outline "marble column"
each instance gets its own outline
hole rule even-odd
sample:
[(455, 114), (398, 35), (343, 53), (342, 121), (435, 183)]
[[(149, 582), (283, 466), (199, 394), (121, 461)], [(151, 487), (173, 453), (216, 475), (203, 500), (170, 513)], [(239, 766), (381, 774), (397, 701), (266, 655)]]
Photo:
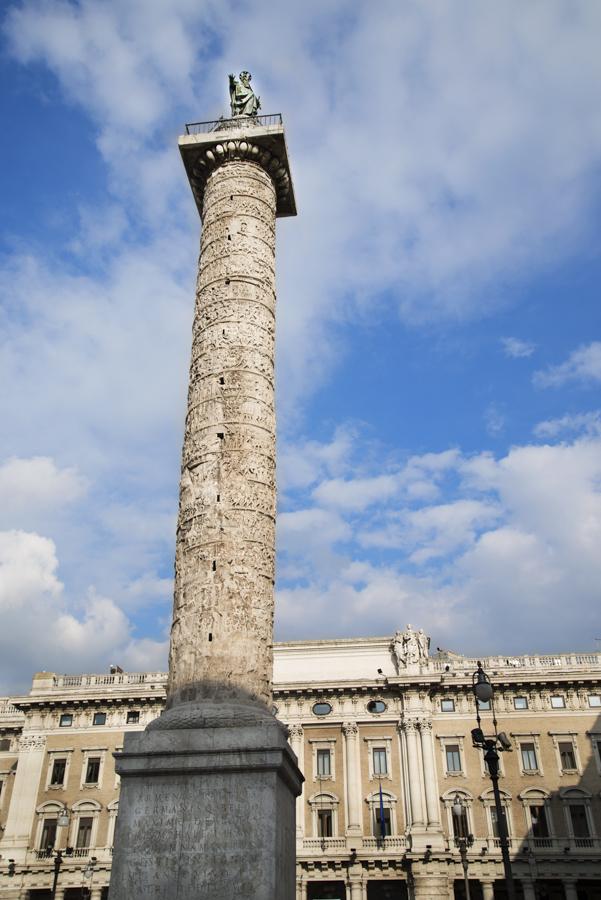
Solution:
[(420, 764), (418, 743), (419, 739), (417, 722), (411, 719), (403, 719), (402, 726), (405, 736), (407, 752), (408, 775), (411, 817), (411, 827), (425, 827), (422, 798), (421, 781), (419, 769)]
[(42, 771), (45, 757), (46, 739), (44, 735), (24, 733), (18, 742), (18, 762), (7, 820), (0, 842), (0, 853), (4, 859), (13, 858), (17, 864), (22, 863), (25, 859), (35, 818), (36, 803), (39, 794)]
[(358, 725), (353, 722), (345, 722), (342, 727), (345, 743), (346, 771), (345, 775), (346, 793), (346, 835), (362, 835), (363, 829), (361, 776), (360, 763), (359, 732)]
[(480, 879), (483, 900), (494, 900), (494, 881), (487, 881)]
[(565, 900), (578, 900), (578, 897), (576, 883), (576, 879), (568, 878), (562, 879), (565, 896)]
[(427, 827), (440, 829), (440, 817), (438, 783), (435, 764), (432, 729), (432, 721), (423, 719), (420, 723), (420, 732), (424, 777), (424, 782), (426, 801)]
[(348, 884), (350, 897), (349, 900), (362, 900), (363, 896), (363, 880), (360, 878), (351, 878)]
[(523, 891), (523, 900), (536, 900), (536, 893), (534, 884), (533, 880), (522, 878), (521, 883)]
[[(296, 724), (289, 727), (289, 740), (291, 747), (297, 758), (300, 771), (304, 774), (304, 730), (302, 725)], [(302, 790), (296, 800), (296, 832), (297, 840), (302, 840), (304, 836), (305, 832), (304, 797), (304, 791)]]
[(296, 214), (282, 124), (241, 117), (216, 123), (213, 130), (180, 137), (179, 146), (203, 225), (194, 318), (176, 541), (175, 581), (166, 710), (143, 731), (127, 733), (115, 767), (122, 780), (111, 880), (111, 900), (227, 900), (237, 895), (249, 900), (292, 900), (295, 893), (295, 803), (303, 782), (284, 727), (271, 713), (275, 532), (275, 417), (274, 413), (275, 217)]

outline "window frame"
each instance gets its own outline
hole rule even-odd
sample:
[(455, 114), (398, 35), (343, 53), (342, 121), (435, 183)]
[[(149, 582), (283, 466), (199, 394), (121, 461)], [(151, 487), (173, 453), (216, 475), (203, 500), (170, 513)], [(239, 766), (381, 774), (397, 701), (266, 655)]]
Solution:
[[(314, 782), (319, 782), (334, 781), (336, 776), (335, 752), (336, 744), (336, 738), (332, 737), (324, 737), (322, 738), (310, 738), (309, 742), (312, 752), (312, 773)], [(318, 771), (317, 750), (329, 750), (330, 754), (330, 775), (319, 775)]]
[[(587, 695), (588, 699), (588, 707), (590, 708), (597, 709), (601, 708), (601, 694), (589, 694)], [(591, 702), (592, 697), (600, 702), (592, 703)]]
[(447, 833), (450, 839), (454, 839), (455, 835), (455, 817), (453, 813), (453, 805), (455, 801), (456, 795), (460, 796), (465, 813), (467, 824), (468, 834), (474, 834), (473, 809), (474, 798), (468, 790), (463, 788), (451, 788), (442, 795), (442, 799), (447, 815)]
[[(558, 772), (560, 776), (577, 774), (581, 776), (583, 772), (579, 750), (576, 731), (550, 731), (549, 734), (552, 740), (554, 748)], [(568, 743), (569, 741), (572, 745), (572, 750), (575, 762), (575, 769), (564, 769), (562, 764), (560, 748), (559, 747), (560, 743)]]
[[(83, 748), (82, 755), (82, 763), (80, 781), (80, 790), (91, 790), (100, 789), (103, 783), (105, 762), (107, 751), (107, 747)], [(97, 782), (86, 782), (88, 764), (89, 760), (98, 757), (100, 761), (98, 778)]]
[[(65, 748), (63, 749), (49, 750), (46, 752), (47, 762), (45, 778), (45, 791), (50, 792), (66, 790), (69, 780), (69, 776), (71, 763), (74, 752), (72, 748)], [(64, 779), (62, 784), (53, 785), (51, 781), (54, 764), (55, 759), (66, 759)]]
[[(552, 694), (549, 698), (550, 708), (555, 710), (560, 709), (566, 709), (566, 700), (565, 695), (561, 694)], [(554, 701), (561, 701), (555, 704)]]
[[(511, 735), (515, 740), (519, 751), (517, 755), (520, 774), (525, 777), (530, 777), (538, 775), (544, 775), (540, 742), (540, 732), (511, 732)], [(522, 744), (533, 744), (537, 767), (536, 769), (525, 769), (522, 751)]]
[(552, 839), (555, 835), (555, 829), (549, 792), (543, 788), (534, 787), (525, 789), (519, 796), (524, 812), (527, 838), (537, 840), (539, 837), (532, 834), (532, 818), (530, 810), (533, 808), (544, 808), (547, 826), (549, 833), (548, 838), (540, 838), (543, 840)]
[[(397, 815), (396, 816), (397, 797), (388, 789), (382, 789), (382, 797), (384, 808), (390, 810), (390, 820), (391, 834), (386, 837), (392, 837), (398, 834)], [(374, 828), (376, 821), (376, 815), (379, 811), (380, 803), (380, 790), (378, 789), (370, 794), (366, 799), (369, 808), (371, 836), (379, 839), (379, 835), (373, 834)]]
[[(529, 709), (529, 703), (527, 695), (518, 695), (513, 697), (513, 707), (515, 711), (523, 711)], [(520, 706), (516, 705), (518, 701), (523, 701), (524, 705)]]
[[(456, 711), (455, 700), (454, 698), (445, 697), (441, 698), (440, 705), (440, 709), (441, 713), (453, 713)], [(445, 708), (445, 704), (449, 706), (449, 708)]]
[[(136, 709), (127, 710), (126, 717), (126, 725), (136, 725), (140, 724), (141, 714), (140, 710)], [(137, 718), (134, 720), (130, 720), (130, 716), (135, 715)]]
[[(92, 727), (102, 727), (107, 725), (108, 713), (102, 710), (98, 710), (93, 713), (92, 722)], [(96, 721), (98, 717), (103, 717), (103, 721), (101, 722)]]
[[(369, 780), (378, 782), (392, 780), (392, 737), (388, 735), (375, 737), (364, 737), (363, 739), (367, 746), (368, 760)], [(376, 773), (374, 763), (374, 750), (384, 750), (386, 755), (386, 773)]]
[[(327, 810), (331, 812), (332, 816), (332, 838), (337, 837), (339, 833), (338, 828), (338, 810), (340, 803), (339, 799), (336, 794), (330, 791), (319, 790), (308, 799), (311, 815), (312, 835), (317, 839), (321, 839), (319, 832), (319, 812)], [(323, 839), (327, 840), (328, 836)]]
[[(59, 719), (59, 723), (58, 727), (60, 728), (73, 727), (74, 715), (73, 713), (65, 713), (60, 713)], [(62, 721), (67, 718), (71, 721), (68, 722)]]

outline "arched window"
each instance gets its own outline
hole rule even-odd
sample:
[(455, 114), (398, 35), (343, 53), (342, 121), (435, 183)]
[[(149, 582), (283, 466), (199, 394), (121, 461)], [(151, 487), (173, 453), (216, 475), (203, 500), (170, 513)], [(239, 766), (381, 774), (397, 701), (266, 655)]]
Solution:
[(522, 792), (519, 797), (523, 804), (527, 831), (529, 838), (544, 845), (550, 843), (553, 832), (553, 825), (548, 792), (541, 788), (531, 788)]
[(560, 796), (563, 802), (567, 827), (567, 833), (577, 846), (583, 847), (592, 846), (595, 833), (594, 823), (591, 811), (591, 795), (588, 791), (578, 788), (566, 788), (560, 790)]
[[(446, 810), (448, 835), (455, 838), (464, 837), (474, 833), (473, 818), (473, 797), (467, 790), (461, 788), (457, 789), (450, 789), (442, 795), (442, 800)], [(461, 815), (457, 815), (453, 807), (461, 804)]]
[(75, 856), (87, 856), (91, 848), (96, 846), (96, 842), (101, 805), (96, 800), (81, 800), (73, 805), (69, 833), (69, 844), (73, 847)]
[(37, 824), (35, 845), (39, 853), (45, 853), (53, 849), (57, 844), (57, 840), (59, 833), (57, 826), (57, 820), (60, 813), (65, 809), (64, 804), (54, 801), (48, 801), (37, 807), (36, 811), (38, 819)]
[(336, 795), (330, 792), (323, 791), (313, 794), (309, 799), (309, 803), (311, 808), (313, 828), (313, 836), (320, 838), (326, 838), (335, 837), (338, 832), (337, 810), (339, 805), (339, 800)]
[[(493, 791), (490, 789), (482, 793), (481, 798), (486, 810), (489, 833), (492, 838), (498, 840), (500, 836), (500, 831)], [(505, 790), (500, 790), (501, 804), (506, 825), (507, 834), (510, 836), (513, 830), (511, 816), (511, 794)]]
[(380, 791), (378, 790), (370, 794), (366, 799), (370, 809), (371, 833), (377, 838), (386, 837), (397, 833), (396, 811), (397, 797), (389, 791), (382, 790), (382, 802), (380, 802)]

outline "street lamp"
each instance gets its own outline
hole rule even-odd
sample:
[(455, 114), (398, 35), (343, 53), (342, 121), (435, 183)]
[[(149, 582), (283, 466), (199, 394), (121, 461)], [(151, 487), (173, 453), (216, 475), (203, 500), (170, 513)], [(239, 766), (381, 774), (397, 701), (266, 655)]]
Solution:
[(97, 857), (91, 857), (83, 871), (83, 877), (90, 880), (90, 885), (86, 886), (86, 890), (87, 896), (91, 896), (91, 891), (92, 881), (96, 863), (97, 861)]
[[(508, 751), (512, 749), (511, 743), (505, 732), (498, 732), (496, 716), (494, 706), (494, 687), (479, 660), (477, 670), (472, 676), (472, 688), (476, 702), (476, 709), (477, 727), (471, 731), (473, 746), (481, 748), (484, 752), (484, 759), (487, 765), (492, 784), (496, 812), (497, 824), (507, 890), (508, 900), (515, 900), (515, 888), (511, 866), (506, 818), (502, 804), (499, 789), (499, 752)], [(481, 725), (479, 702), (491, 704), (494, 738), (485, 738)]]
[[(463, 835), (459, 833), (455, 838), (455, 843), (459, 850), (464, 876), (464, 880), (466, 896), (466, 900), (470, 900), (470, 890), (468, 874), (468, 848), (472, 846), (474, 842), (474, 838), (472, 834)], [(452, 812), (459, 824), (463, 819), (465, 808), (464, 804), (460, 795), (456, 792), (452, 808)], [(459, 826), (457, 832), (461, 830)]]

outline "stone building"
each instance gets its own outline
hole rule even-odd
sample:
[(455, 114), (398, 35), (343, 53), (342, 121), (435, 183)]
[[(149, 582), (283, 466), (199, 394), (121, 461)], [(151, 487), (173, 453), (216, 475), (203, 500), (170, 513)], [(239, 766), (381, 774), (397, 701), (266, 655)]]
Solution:
[[(470, 679), (478, 661), (447, 652), (429, 656), (414, 632), (397, 633), (396, 637), (292, 642), (275, 645), (274, 696), (278, 717), (290, 727), (290, 741), (306, 778), (297, 811), (297, 900), (465, 897), (458, 835), (474, 835), (467, 856), (471, 899), (503, 898), (503, 873), (491, 786), (480, 751), (472, 746), (470, 733), (476, 722)], [(63, 850), (55, 895), (66, 900), (107, 898), (119, 788), (113, 757), (128, 730), (141, 730), (163, 710), (166, 681), (164, 673), (125, 673), (118, 670), (106, 675), (36, 674), (29, 695), (0, 701), (0, 900), (51, 897), (57, 848)], [(495, 706), (500, 728), (509, 735), (514, 749), (502, 755), (502, 794), (510, 836), (513, 871), (523, 900), (598, 900), (601, 896), (601, 653), (483, 658), (495, 688)], [(480, 709), (484, 731), (492, 734), (491, 711)]]

